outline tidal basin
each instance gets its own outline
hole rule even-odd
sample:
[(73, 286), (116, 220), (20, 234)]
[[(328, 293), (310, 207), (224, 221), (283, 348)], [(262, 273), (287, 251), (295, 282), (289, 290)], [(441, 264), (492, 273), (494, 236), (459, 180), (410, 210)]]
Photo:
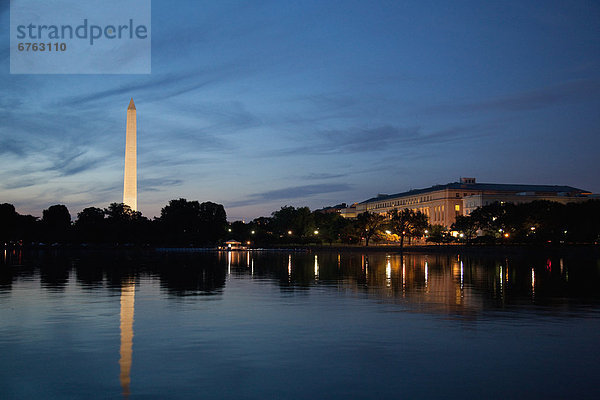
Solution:
[(26, 253), (8, 250), (0, 255), (0, 386), (3, 399), (40, 398), (208, 398), (245, 399), (452, 398), (595, 399), (600, 397), (600, 258), (596, 255), (535, 254), (470, 256), (455, 254), (425, 254), (306, 252), (107, 253), (94, 252), (67, 254), (50, 251)]

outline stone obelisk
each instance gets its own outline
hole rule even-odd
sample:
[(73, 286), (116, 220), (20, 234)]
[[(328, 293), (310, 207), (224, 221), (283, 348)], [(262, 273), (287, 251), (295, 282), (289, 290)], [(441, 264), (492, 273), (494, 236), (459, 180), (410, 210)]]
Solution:
[(133, 99), (131, 99), (127, 111), (126, 140), (125, 158), (124, 181), (123, 203), (129, 206), (133, 211), (137, 211), (137, 154), (136, 133), (137, 129), (136, 118), (136, 108)]

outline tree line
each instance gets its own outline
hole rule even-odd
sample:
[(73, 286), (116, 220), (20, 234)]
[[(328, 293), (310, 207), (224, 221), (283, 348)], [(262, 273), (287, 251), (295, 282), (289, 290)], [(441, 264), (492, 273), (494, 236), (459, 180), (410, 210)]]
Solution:
[(188, 201), (184, 199), (170, 200), (168, 205), (162, 208), (160, 217), (151, 220), (143, 216), (141, 212), (133, 210), (123, 203), (111, 203), (107, 208), (87, 207), (77, 214), (77, 219), (73, 223), (66, 205), (56, 204), (44, 210), (41, 219), (28, 215), (19, 215), (12, 204), (0, 204), (0, 242), (19, 244), (43, 243), (47, 245), (71, 243), (77, 244), (140, 245), (213, 245), (219, 243), (225, 236), (228, 226), (225, 208), (220, 204), (209, 202)]
[(233, 222), (229, 228), (229, 235), (243, 243), (249, 243), (256, 246), (289, 245), (331, 245), (335, 244), (368, 246), (374, 242), (396, 242), (403, 246), (405, 238), (409, 241), (416, 237), (422, 237), (428, 226), (427, 216), (423, 213), (410, 210), (397, 210), (388, 217), (374, 213), (362, 213), (355, 219), (347, 219), (334, 212), (323, 212), (319, 210), (312, 211), (307, 207), (285, 206), (272, 213), (270, 217), (260, 217), (248, 223), (241, 221)]
[(600, 243), (600, 200), (589, 200), (584, 202), (563, 204), (549, 201), (537, 201), (519, 204), (505, 203), (495, 203), (475, 209), (469, 216), (461, 216), (457, 217), (452, 229), (462, 234), (462, 240), (469, 243)]
[(58, 204), (45, 209), (41, 219), (28, 215), (19, 215), (12, 204), (0, 204), (0, 243), (59, 243), (182, 246), (213, 246), (228, 240), (235, 240), (258, 247), (269, 246), (323, 244), (369, 245), (384, 242), (403, 246), (418, 237), (421, 242), (446, 243), (594, 243), (600, 241), (600, 201), (596, 200), (565, 205), (547, 201), (538, 201), (516, 205), (509, 203), (496, 203), (476, 209), (468, 216), (459, 216), (450, 229), (430, 224), (425, 214), (408, 209), (395, 209), (386, 215), (364, 212), (354, 219), (346, 219), (335, 213), (328, 213), (303, 207), (284, 206), (267, 217), (260, 217), (249, 222), (239, 221), (228, 223), (224, 207), (218, 203), (191, 201), (182, 198), (172, 200), (162, 209), (159, 217), (149, 219), (121, 203), (112, 203), (106, 208), (89, 207), (81, 211), (73, 223), (67, 206)]

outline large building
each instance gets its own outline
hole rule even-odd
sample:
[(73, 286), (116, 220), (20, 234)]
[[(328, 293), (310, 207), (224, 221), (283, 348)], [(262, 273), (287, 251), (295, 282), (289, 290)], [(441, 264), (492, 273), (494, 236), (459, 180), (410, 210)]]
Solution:
[(507, 184), (477, 183), (475, 178), (461, 178), (460, 182), (456, 182), (389, 195), (382, 194), (362, 202), (354, 204), (340, 213), (343, 217), (352, 218), (361, 213), (365, 212), (386, 213), (394, 209), (410, 209), (421, 212), (428, 216), (430, 223), (444, 226), (449, 228), (459, 215), (468, 215), (476, 208), (497, 202), (522, 203), (538, 200), (548, 200), (563, 203), (582, 201), (586, 200), (591, 193), (587, 191), (568, 186)]

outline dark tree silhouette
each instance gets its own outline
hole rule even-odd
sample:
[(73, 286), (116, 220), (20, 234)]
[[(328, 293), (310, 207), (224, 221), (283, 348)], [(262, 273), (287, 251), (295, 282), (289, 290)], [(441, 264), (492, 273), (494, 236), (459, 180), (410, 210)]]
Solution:
[(89, 207), (82, 210), (78, 215), (75, 225), (75, 229), (77, 233), (76, 240), (84, 242), (100, 242), (105, 240), (106, 232), (106, 228), (105, 213), (102, 209), (94, 207)]
[(108, 242), (117, 243), (138, 243), (147, 242), (151, 236), (151, 224), (149, 220), (142, 216), (141, 212), (132, 210), (129, 206), (122, 203), (111, 203), (108, 208), (104, 210), (106, 217), (106, 223), (107, 231), (106, 238)]
[(468, 243), (475, 237), (478, 230), (479, 229), (474, 219), (467, 216), (457, 216), (455, 221), (452, 225), (450, 229), (463, 233)]
[(200, 220), (202, 224), (200, 235), (201, 240), (205, 243), (216, 243), (225, 237), (227, 230), (227, 217), (223, 205), (211, 202), (204, 202), (200, 204)]
[(438, 244), (446, 240), (447, 240), (446, 233), (447, 235), (447, 230), (443, 225), (435, 224), (429, 226), (428, 231), (427, 241), (429, 242), (438, 243)]
[(356, 225), (360, 235), (365, 238), (365, 246), (368, 247), (370, 240), (380, 234), (380, 230), (385, 223), (386, 219), (383, 215), (375, 213), (365, 212), (360, 214), (359, 214), (356, 221)]
[(77, 218), (76, 225), (89, 225), (91, 226), (96, 225), (100, 225), (104, 222), (105, 214), (104, 210), (96, 207), (89, 207), (84, 209), (78, 214)]
[(172, 200), (161, 211), (160, 223), (162, 224), (161, 234), (167, 242), (176, 243), (183, 243), (190, 244), (197, 243), (202, 225), (200, 203), (197, 201), (188, 201), (181, 197), (180, 199)]
[(52, 205), (47, 209), (43, 210), (42, 222), (45, 232), (46, 240), (56, 242), (64, 242), (68, 237), (71, 226), (71, 217), (66, 205)]
[(390, 226), (394, 232), (400, 236), (400, 247), (403, 248), (405, 236), (409, 238), (409, 242), (412, 237), (421, 236), (428, 227), (428, 219), (426, 215), (419, 211), (415, 211), (408, 209), (399, 210), (394, 208), (391, 213)]
[(272, 213), (271, 222), (271, 228), (274, 233), (284, 238), (302, 239), (310, 236), (315, 229), (314, 218), (308, 207), (303, 207), (295, 208), (291, 206), (284, 206), (279, 210)]
[(19, 216), (12, 204), (5, 203), (0, 205), (0, 242), (8, 242), (17, 240), (17, 225)]
[(322, 240), (330, 244), (340, 239), (343, 230), (348, 221), (346, 220), (338, 214), (334, 213), (321, 213), (315, 212), (314, 217), (315, 225), (318, 232), (317, 237)]
[(119, 222), (127, 222), (134, 221), (141, 218), (142, 216), (141, 212), (132, 210), (131, 207), (122, 203), (111, 203), (104, 211), (107, 218), (108, 222), (112, 223)]

